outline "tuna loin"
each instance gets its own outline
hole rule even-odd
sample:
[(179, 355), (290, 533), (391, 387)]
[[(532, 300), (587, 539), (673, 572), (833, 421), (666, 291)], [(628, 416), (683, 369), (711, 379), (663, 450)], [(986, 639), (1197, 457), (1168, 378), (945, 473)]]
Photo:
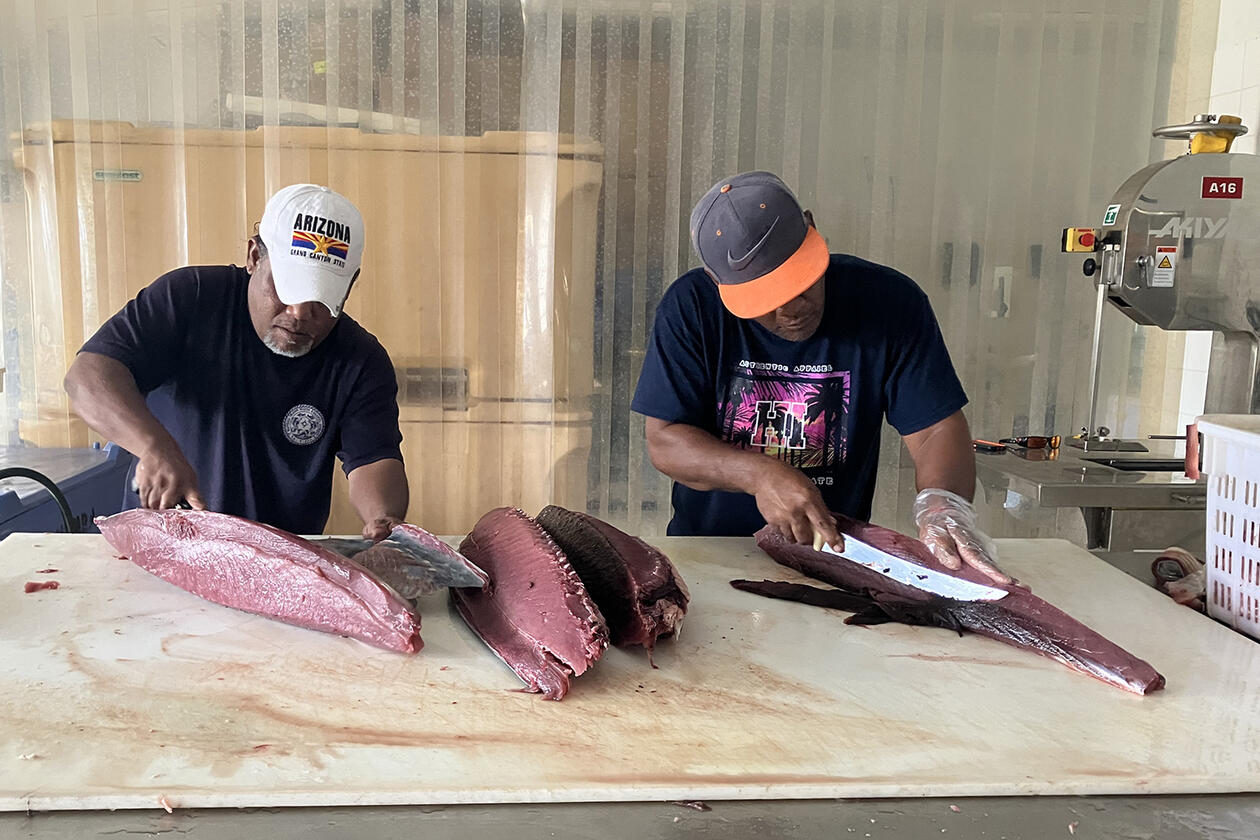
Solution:
[(642, 645), (651, 654), (658, 638), (675, 632), (679, 628), (689, 600), (688, 590), (674, 566), (663, 553), (639, 539), (631, 536), (596, 518), (553, 505), (543, 509), (535, 519), (564, 552), (608, 622), (612, 642), (619, 646)]
[(359, 564), (285, 531), (230, 515), (204, 511), (136, 509), (96, 520), (97, 526), (114, 549), (154, 575), (207, 600), (303, 627), (352, 637), (380, 648), (412, 653), (422, 647), (419, 618), (398, 594), (382, 583)]
[(462, 617), (492, 650), (535, 692), (542, 692), (547, 699), (561, 700), (569, 690), (571, 677), (581, 674), (598, 660), (609, 643), (606, 621), (561, 549), (533, 520), (516, 508), (498, 508), (484, 515), (460, 546), (460, 553), (487, 573), (491, 583), (483, 589), (451, 589), (451, 597)]
[(417, 526), (402, 523), (392, 529), (391, 536), (359, 552), (350, 554), (353, 560), (371, 571), (405, 598), (414, 599), (433, 592), (442, 587), (484, 587), (488, 581), (487, 575), (464, 557), (433, 535)]
[[(757, 544), (776, 561), (867, 600), (872, 607), (848, 620), (852, 623), (874, 623), (890, 620), (914, 624), (929, 624), (973, 632), (1052, 658), (1075, 670), (1138, 694), (1146, 694), (1164, 687), (1165, 679), (1154, 668), (1027, 590), (1014, 585), (1004, 587), (1010, 594), (995, 602), (955, 601), (900, 583), (850, 561), (787, 540), (773, 526), (766, 526), (755, 534)], [(944, 568), (921, 542), (884, 528), (835, 514), (838, 529), (884, 551), (949, 574), (992, 585), (980, 572), (968, 567), (956, 572)], [(738, 586), (767, 595), (803, 600), (789, 590), (777, 592), (761, 585)], [(828, 596), (811, 596), (822, 601)]]

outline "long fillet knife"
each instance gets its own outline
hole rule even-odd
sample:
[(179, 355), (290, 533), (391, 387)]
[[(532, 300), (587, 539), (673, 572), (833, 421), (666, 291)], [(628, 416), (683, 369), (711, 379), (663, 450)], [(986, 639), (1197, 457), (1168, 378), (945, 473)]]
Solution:
[(815, 534), (814, 549), (841, 557), (903, 584), (949, 598), (962, 601), (993, 601), (1001, 599), (1008, 594), (1007, 590), (968, 581), (901, 558), (867, 544), (847, 534), (841, 534), (844, 544), (843, 549), (838, 551), (824, 541), (820, 535)]

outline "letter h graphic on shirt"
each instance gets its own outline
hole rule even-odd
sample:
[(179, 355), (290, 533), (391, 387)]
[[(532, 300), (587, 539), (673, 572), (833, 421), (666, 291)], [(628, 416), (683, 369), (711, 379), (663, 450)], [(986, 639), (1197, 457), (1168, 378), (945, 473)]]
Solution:
[(806, 403), (769, 400), (757, 400), (751, 446), (764, 448), (777, 447), (789, 449), (804, 449), (806, 445), (804, 432)]
[(755, 449), (799, 468), (830, 468), (844, 461), (847, 453), (847, 419), (850, 401), (850, 371), (791, 373), (753, 369), (741, 366), (735, 368), (728, 382), (727, 391), (719, 407), (719, 437), (740, 449)]

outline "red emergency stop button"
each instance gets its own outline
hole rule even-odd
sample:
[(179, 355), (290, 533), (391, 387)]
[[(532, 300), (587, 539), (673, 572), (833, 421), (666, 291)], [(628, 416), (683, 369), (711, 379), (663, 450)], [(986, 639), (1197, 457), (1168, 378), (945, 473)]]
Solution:
[(1082, 227), (1070, 227), (1064, 229), (1061, 244), (1063, 252), (1094, 252), (1097, 248), (1097, 229)]

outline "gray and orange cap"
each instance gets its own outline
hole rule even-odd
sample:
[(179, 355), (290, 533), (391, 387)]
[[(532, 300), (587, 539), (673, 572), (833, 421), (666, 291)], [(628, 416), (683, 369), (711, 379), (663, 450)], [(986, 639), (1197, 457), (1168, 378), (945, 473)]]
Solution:
[(806, 222), (802, 208), (789, 188), (772, 172), (754, 171), (736, 175), (715, 184), (692, 210), (690, 227), (692, 243), (710, 277), (717, 283), (722, 302), (731, 313), (741, 318), (753, 318), (768, 314), (804, 292), (822, 276), (831, 261), (827, 246), (820, 233)]

